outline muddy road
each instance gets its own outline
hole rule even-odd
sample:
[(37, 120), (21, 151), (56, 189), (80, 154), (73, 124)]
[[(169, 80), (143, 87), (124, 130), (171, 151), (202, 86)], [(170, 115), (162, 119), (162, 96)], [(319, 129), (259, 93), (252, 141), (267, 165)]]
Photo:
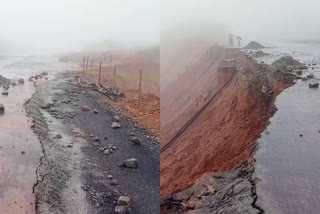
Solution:
[[(48, 79), (43, 78), (14, 87), (10, 87), (8, 97), (1, 97), (0, 102), (6, 106), (6, 113), (0, 118), (2, 131), (0, 136), (1, 148), (0, 210), (8, 214), (31, 213), (114, 213), (118, 198), (123, 195), (132, 199), (127, 213), (159, 213), (159, 144), (154, 136), (133, 122), (128, 120), (110, 106), (106, 106), (100, 98), (100, 94), (78, 84), (74, 77), (74, 73), (68, 72), (72, 65), (61, 64), (52, 59), (46, 60), (35, 58), (19, 58), (19, 59), (3, 61), (0, 74), (12, 79), (31, 76), (45, 71), (49, 73)], [(119, 167), (123, 161), (134, 157), (138, 162), (138, 169)], [(112, 116), (119, 116), (121, 128), (111, 129)], [(141, 139), (141, 145), (135, 145), (130, 141), (134, 137)], [(82, 106), (89, 106), (91, 111), (81, 111)]]

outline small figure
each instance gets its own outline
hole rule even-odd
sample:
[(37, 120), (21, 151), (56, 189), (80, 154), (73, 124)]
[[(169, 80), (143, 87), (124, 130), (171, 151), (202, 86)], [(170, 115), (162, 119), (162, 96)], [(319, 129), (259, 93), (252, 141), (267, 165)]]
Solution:
[(231, 33), (229, 36), (229, 46), (232, 47), (234, 46), (233, 40), (233, 36)]
[(236, 38), (238, 41), (238, 46), (240, 49), (242, 37), (238, 36)]

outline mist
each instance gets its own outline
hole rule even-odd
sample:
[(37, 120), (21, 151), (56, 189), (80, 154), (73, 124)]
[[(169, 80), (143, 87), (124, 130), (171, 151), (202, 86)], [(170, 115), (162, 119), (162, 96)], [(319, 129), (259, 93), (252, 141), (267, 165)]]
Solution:
[[(170, 1), (166, 0), (161, 2), (161, 32), (163, 32), (191, 21), (201, 23), (204, 21), (209, 21), (219, 23), (228, 29), (228, 33), (242, 36), (245, 41), (253, 40), (272, 41), (311, 40), (317, 40), (320, 35), (319, 21), (320, 16), (318, 12), (320, 2), (315, 0), (297, 1), (299, 0), (283, 0), (279, 1), (275, 0), (244, 0), (240, 1), (234, 0), (204, 0), (200, 1), (190, 0), (184, 0)], [(207, 26), (208, 29), (214, 26)]]
[(142, 0), (138, 1), (120, 0), (70, 0), (66, 1), (60, 0), (50, 1), (32, 0), (28, 1), (18, 0), (2, 1), (0, 9), (0, 53), (20, 54), (53, 53), (69, 51), (80, 51), (89, 47), (106, 46), (110, 43), (114, 46), (134, 47), (141, 46), (152, 46), (160, 43), (160, 6), (158, 0)]

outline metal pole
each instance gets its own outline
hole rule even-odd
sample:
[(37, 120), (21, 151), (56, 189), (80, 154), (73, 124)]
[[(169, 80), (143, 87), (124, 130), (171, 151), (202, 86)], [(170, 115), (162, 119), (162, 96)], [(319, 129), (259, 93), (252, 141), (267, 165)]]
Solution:
[(116, 77), (117, 65), (114, 66), (113, 80), (112, 84), (112, 88), (115, 89), (115, 81)]
[(139, 109), (140, 111), (141, 103), (141, 95), (142, 81), (142, 69), (140, 69), (139, 80), (139, 99), (138, 97), (139, 101)]
[(101, 84), (101, 71), (102, 63), (100, 61), (99, 72), (99, 79), (98, 82), (100, 86)]

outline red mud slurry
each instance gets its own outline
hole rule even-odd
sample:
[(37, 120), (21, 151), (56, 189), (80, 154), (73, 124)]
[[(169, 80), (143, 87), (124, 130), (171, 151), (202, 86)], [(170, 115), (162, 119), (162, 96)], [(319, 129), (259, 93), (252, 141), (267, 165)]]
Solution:
[[(166, 196), (176, 190), (184, 187), (198, 178), (206, 172), (228, 171), (240, 162), (245, 160), (250, 161), (252, 152), (251, 148), (258, 137), (261, 131), (266, 125), (269, 118), (267, 114), (270, 107), (258, 102), (254, 97), (249, 94), (248, 87), (248, 80), (244, 74), (236, 74), (232, 81), (228, 85), (206, 108), (199, 116), (177, 140), (166, 150), (162, 152), (160, 156), (161, 162), (160, 171), (161, 169), (160, 191), (161, 197)], [(224, 57), (233, 57), (243, 67), (254, 73), (257, 72), (256, 66), (238, 51), (234, 51), (230, 56), (226, 56), (225, 53), (219, 53), (216, 57), (205, 59), (199, 63), (195, 69), (187, 73), (179, 79), (177, 88), (187, 82), (194, 83), (184, 86), (182, 91), (170, 89), (172, 99), (161, 99), (161, 147), (163, 148), (166, 144), (175, 134), (185, 122), (189, 120), (219, 88), (229, 79), (231, 74), (217, 71), (218, 65)], [(288, 86), (274, 81), (274, 89), (276, 95)], [(213, 93), (206, 93), (210, 88)], [(172, 106), (170, 111), (168, 106)], [(214, 62), (209, 63), (210, 60)]]
[(31, 124), (24, 111), (23, 105), (26, 99), (30, 98), (34, 90), (33, 85), (27, 81), (24, 85), (9, 88), (9, 96), (0, 96), (0, 103), (4, 104), (5, 108), (5, 114), (0, 116), (0, 178), (0, 209), (1, 213), (10, 214), (34, 214), (34, 204), (33, 185), (36, 181), (36, 169), (39, 163), (41, 152), (40, 144), (36, 136), (30, 128)]

